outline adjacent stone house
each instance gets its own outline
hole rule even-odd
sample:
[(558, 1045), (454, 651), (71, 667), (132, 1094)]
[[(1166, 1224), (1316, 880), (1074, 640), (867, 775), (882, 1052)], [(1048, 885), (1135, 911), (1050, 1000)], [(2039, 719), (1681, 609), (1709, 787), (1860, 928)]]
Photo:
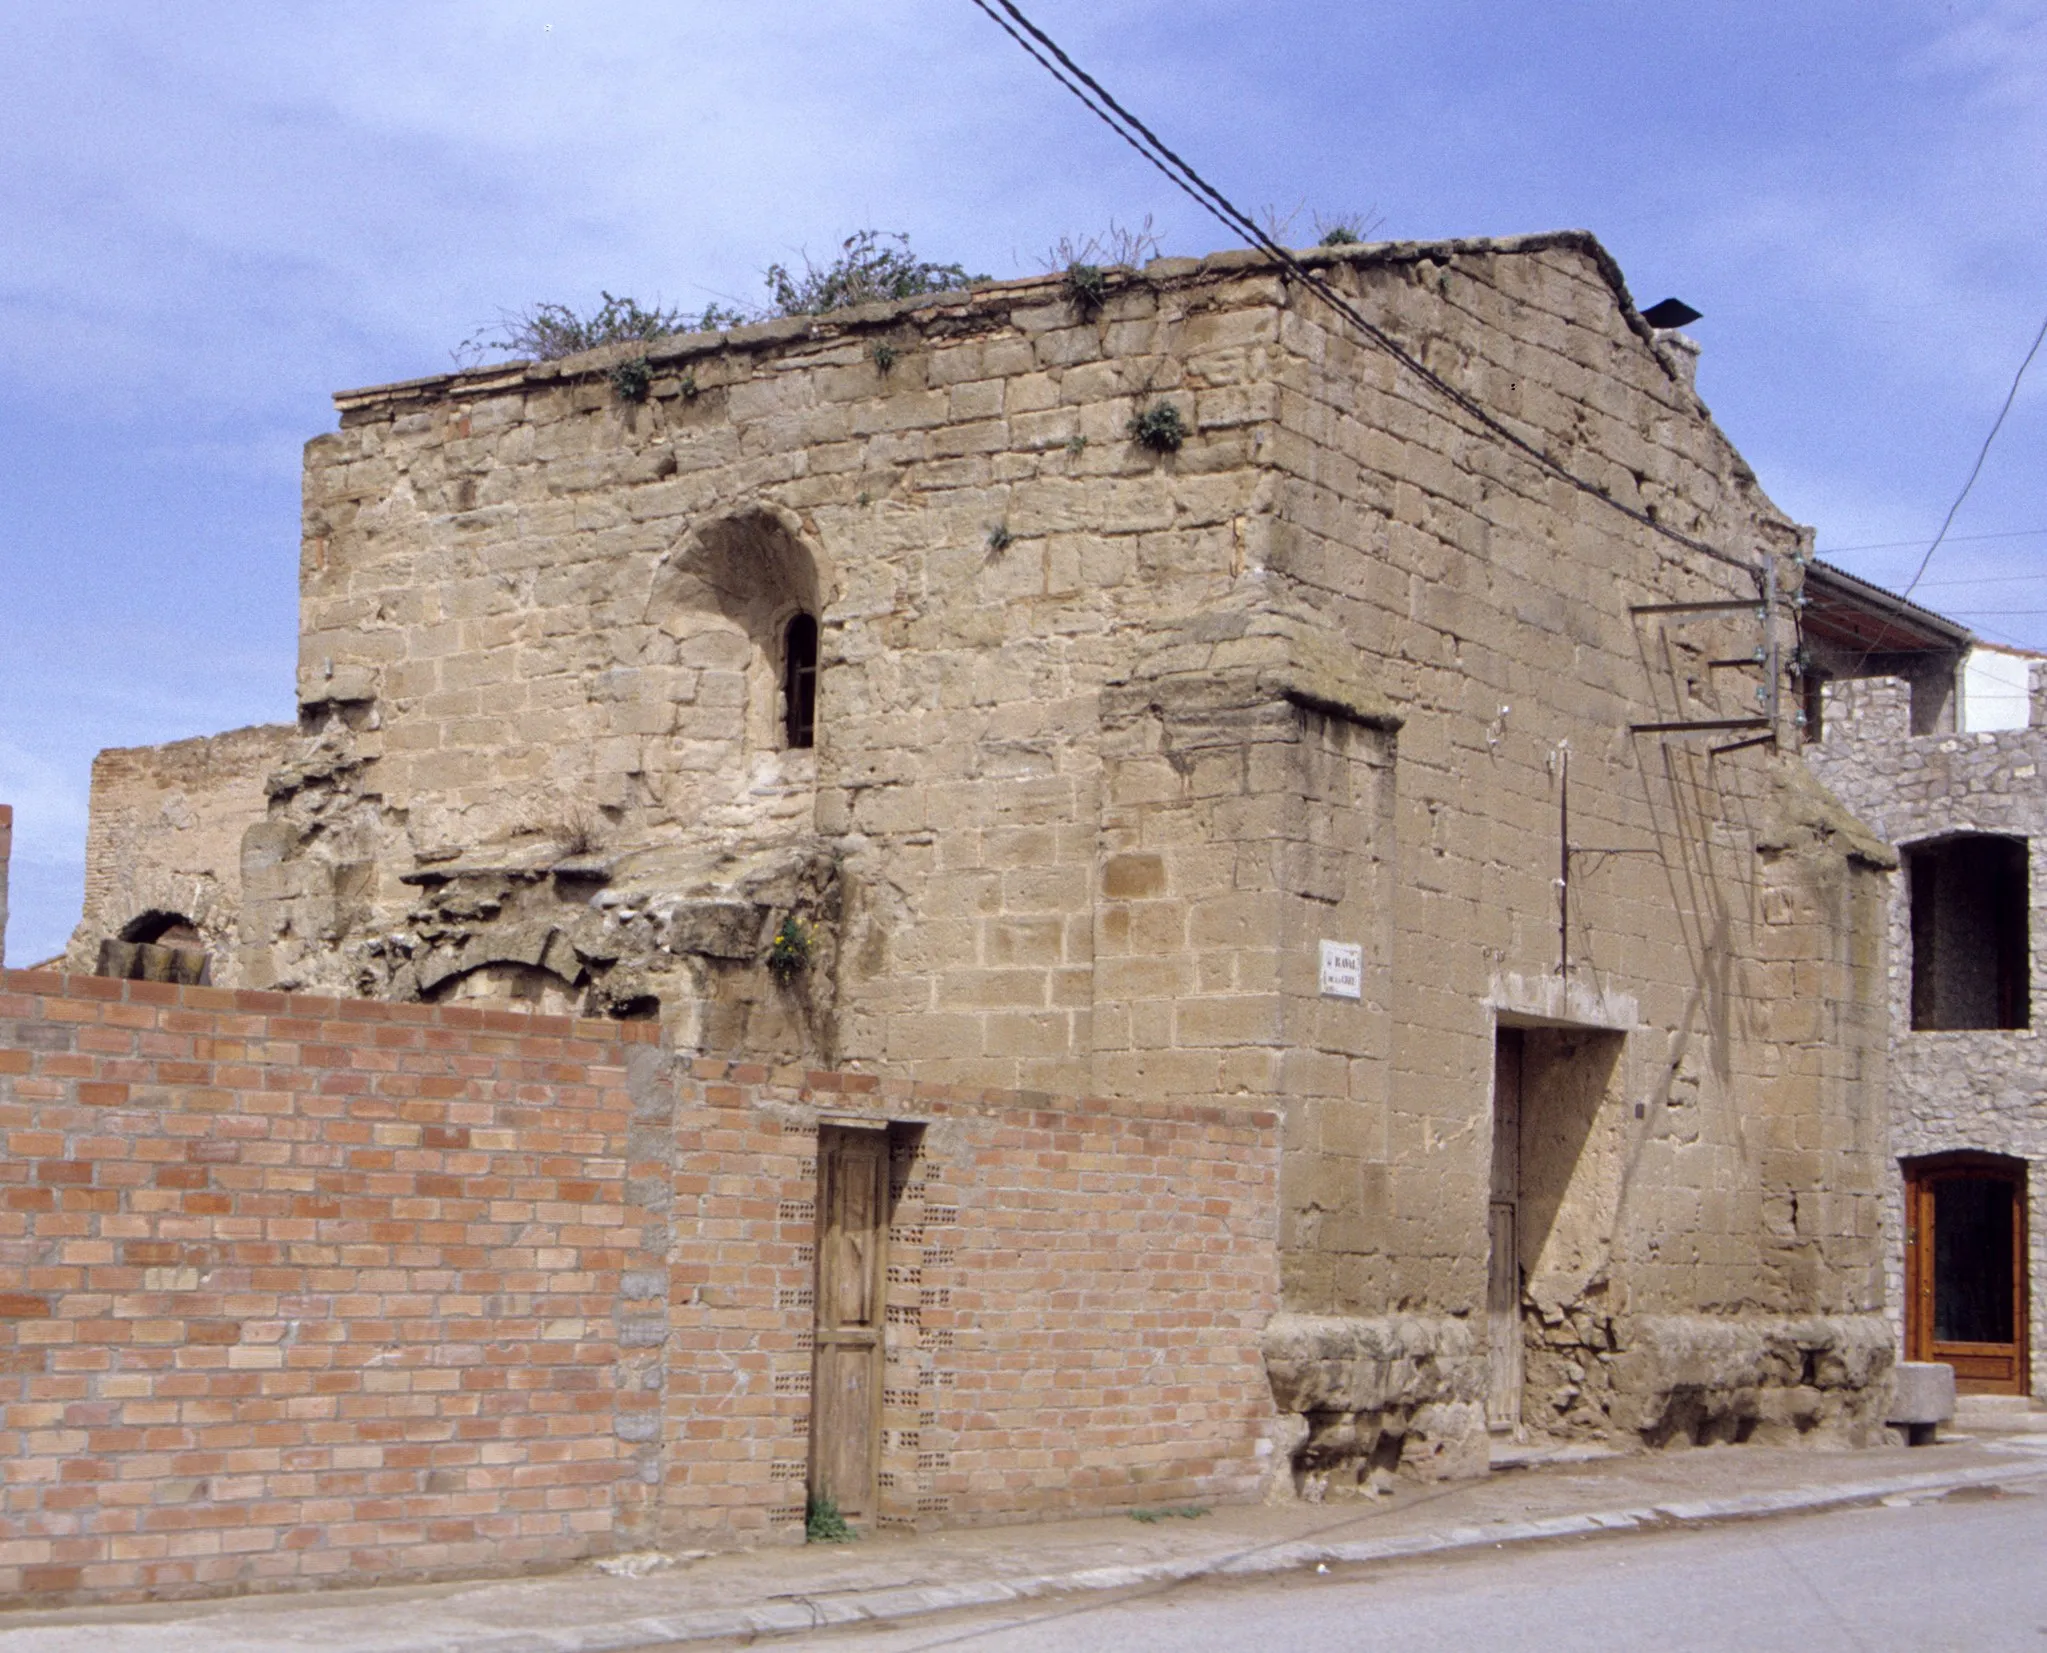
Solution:
[(2042, 1395), (2047, 1379), (2032, 1356), (2031, 1311), (2047, 1281), (2047, 1060), (2032, 1010), (2047, 954), (2047, 896), (2032, 865), (2047, 834), (2047, 680), (2035, 656), (1981, 645), (1964, 627), (1819, 563), (1806, 582), (1806, 752), (1816, 772), (1863, 819), (1900, 850), (1903, 866), (1890, 902), (1890, 1102), (1892, 1153), (1885, 1198), (1885, 1241), (1893, 1318), (1907, 1357), (1951, 1363), (1965, 1392)]
[[(340, 395), (341, 428), (307, 445), (297, 726), (103, 758), (96, 775), (89, 904), (73, 968), (199, 974), (221, 986), (653, 1021), (676, 1052), (1102, 1107), (1200, 1106), (1279, 1120), (1275, 1309), (1259, 1311), (1277, 1485), (1310, 1494), (1484, 1466), (1490, 1438), (1519, 1431), (1639, 1441), (1872, 1437), (1892, 1341), (1883, 1311), (1885, 922), (1892, 854), (1813, 782), (1796, 740), (1795, 607), (1811, 536), (1778, 513), (1695, 394), (1690, 341), (1649, 328), (1595, 241), (1570, 234), (1325, 250), (1303, 256), (1420, 360), (1571, 474), (1538, 465), (1353, 331), (1263, 255), (1156, 261), (1092, 303), (1051, 277), (657, 342), (630, 374), (625, 351), (463, 372)], [(882, 1172), (859, 1149), (842, 1185), (779, 1194), (830, 1202)], [(1125, 1482), (1053, 1456), (1037, 1473), (1128, 1492)]]

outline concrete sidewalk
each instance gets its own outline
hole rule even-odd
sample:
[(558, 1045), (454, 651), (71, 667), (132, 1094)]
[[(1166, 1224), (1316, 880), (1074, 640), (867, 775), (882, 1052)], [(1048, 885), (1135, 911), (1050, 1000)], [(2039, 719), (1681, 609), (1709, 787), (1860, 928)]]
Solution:
[(1381, 1501), (1092, 1519), (670, 1559), (635, 1578), (592, 1566), (546, 1576), (166, 1605), (0, 1614), (0, 1653), (429, 1653), (590, 1653), (805, 1631), (1076, 1592), (1166, 1588), (1184, 1580), (1445, 1553), (1465, 1549), (1943, 1496), (1964, 1489), (2047, 1479), (2047, 1434), (2015, 1433), (1862, 1453), (1826, 1453), (1752, 1447), (1702, 1449), (1645, 1456), (1538, 1460), (1477, 1481), (1401, 1490)]

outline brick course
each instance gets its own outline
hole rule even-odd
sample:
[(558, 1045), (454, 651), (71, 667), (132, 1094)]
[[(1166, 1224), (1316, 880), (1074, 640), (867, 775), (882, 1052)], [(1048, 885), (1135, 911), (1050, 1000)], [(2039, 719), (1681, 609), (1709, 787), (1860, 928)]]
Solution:
[(623, 1273), (644, 1257), (645, 1215), (627, 1201), (625, 1051), (652, 1030), (546, 1018), (10, 972), (0, 975), (0, 1343), (0, 1595), (18, 1598), (153, 1596), (527, 1565), (612, 1547), (637, 1518), (628, 1397), (618, 1385)]
[[(795, 1528), (802, 1518), (809, 1401), (813, 1202), (818, 1120), (889, 1119), (893, 1128), (881, 1518), (888, 1527), (1080, 1512), (1158, 1502), (1255, 1497), (1270, 1466), (1272, 1407), (1257, 1340), (1277, 1304), (1277, 1118), (1271, 1112), (881, 1083), (865, 1076), (775, 1073), (699, 1059), (683, 1082), (677, 1183), (669, 1434), (680, 1446), (669, 1466), (664, 1525), (676, 1537)], [(686, 1371), (681, 1352), (699, 1347), (718, 1354)]]
[(1256, 1336), (1276, 1304), (1276, 1119), (1267, 1112), (958, 1090), (670, 1057), (652, 1025), (0, 971), (0, 1601), (136, 1599), (555, 1565), (671, 1536), (718, 1542), (801, 1531), (818, 1119), (896, 1122), (883, 1521), (904, 1524), (1255, 1495), (1268, 1460), (1271, 1411)]

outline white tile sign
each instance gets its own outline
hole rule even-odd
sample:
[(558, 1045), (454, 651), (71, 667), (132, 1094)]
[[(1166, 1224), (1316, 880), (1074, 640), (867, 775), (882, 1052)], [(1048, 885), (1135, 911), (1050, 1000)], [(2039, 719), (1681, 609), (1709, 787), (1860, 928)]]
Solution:
[(1362, 1000), (1362, 945), (1323, 940), (1320, 944), (1320, 991), (1325, 996)]

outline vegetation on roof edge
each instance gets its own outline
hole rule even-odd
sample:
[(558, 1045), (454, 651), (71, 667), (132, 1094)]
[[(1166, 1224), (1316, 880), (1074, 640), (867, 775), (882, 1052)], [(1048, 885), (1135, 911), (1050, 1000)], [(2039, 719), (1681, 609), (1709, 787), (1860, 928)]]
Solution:
[[(869, 229), (846, 236), (836, 257), (821, 265), (802, 254), (802, 270), (777, 262), (762, 272), (768, 300), (754, 307), (713, 302), (699, 311), (644, 305), (631, 296), (600, 291), (601, 303), (587, 312), (561, 302), (540, 301), (506, 312), (462, 342), (453, 353), (460, 367), (475, 367), (490, 361), (552, 361), (607, 346), (639, 344), (783, 318), (822, 315), (859, 305), (969, 289), (996, 279), (986, 274), (970, 274), (963, 265), (919, 258), (905, 233)], [(1135, 229), (1112, 222), (1101, 235), (1061, 238), (1041, 259), (1045, 273), (1059, 276), (1065, 293), (1084, 317), (1098, 312), (1107, 296), (1110, 270), (1135, 270), (1161, 253), (1162, 238), (1148, 215)], [(1326, 221), (1319, 213), (1314, 220), (1324, 247), (1364, 241), (1382, 221), (1369, 214), (1345, 214)], [(613, 374), (621, 399), (637, 401), (644, 393), (639, 371), (630, 364)], [(891, 349), (876, 363), (885, 373), (896, 353)]]
[(837, 257), (820, 266), (804, 254), (801, 271), (777, 262), (763, 272), (769, 302), (750, 309), (713, 303), (699, 312), (644, 306), (631, 297), (601, 292), (602, 304), (585, 314), (563, 303), (544, 301), (500, 314), (496, 322), (464, 341), (455, 352), (458, 362), (472, 366), (488, 357), (547, 361), (614, 344), (649, 343), (671, 336), (724, 329), (777, 318), (823, 314), (862, 304), (965, 289), (993, 278), (969, 273), (962, 265), (919, 259), (905, 234), (866, 229), (845, 238)]

